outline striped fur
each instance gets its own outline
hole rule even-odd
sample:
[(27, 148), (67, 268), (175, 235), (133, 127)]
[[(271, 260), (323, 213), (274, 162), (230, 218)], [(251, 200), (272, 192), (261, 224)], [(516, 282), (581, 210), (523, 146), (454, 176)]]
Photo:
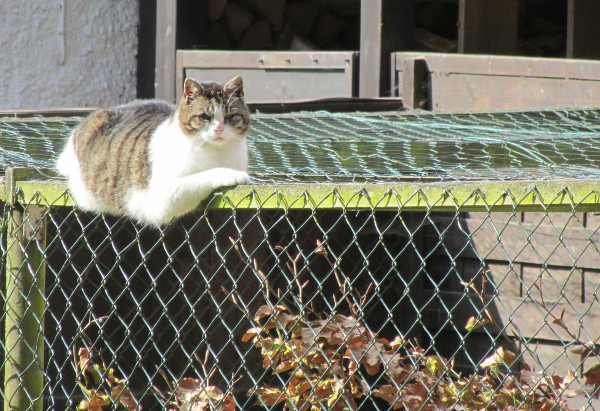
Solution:
[(167, 103), (159, 101), (136, 101), (110, 109), (98, 110), (85, 119), (73, 132), (73, 137), (75, 152), (80, 163), (83, 182), (105, 208), (121, 212), (128, 194), (133, 189), (141, 189), (147, 186), (149, 177), (148, 146), (152, 134), (161, 123), (172, 116), (175, 111), (175, 107)]
[(200, 83), (186, 78), (184, 94), (178, 106), (157, 100), (137, 101), (112, 108), (95, 111), (74, 129), (57, 164), (59, 171), (69, 179), (69, 188), (77, 204), (84, 210), (128, 216), (144, 224), (160, 225), (190, 211), (215, 188), (247, 182), (247, 157), (245, 137), (249, 127), (249, 111), (243, 100), (243, 82), (239, 75), (224, 85), (216, 83)]

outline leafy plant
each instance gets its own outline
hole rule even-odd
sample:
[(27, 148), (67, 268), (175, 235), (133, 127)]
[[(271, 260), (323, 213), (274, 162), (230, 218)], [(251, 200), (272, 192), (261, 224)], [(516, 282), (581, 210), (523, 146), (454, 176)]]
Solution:
[[(345, 303), (350, 314), (345, 315), (335, 312), (317, 314), (303, 302), (303, 290), (307, 284), (298, 280), (300, 254), (288, 257), (287, 268), (293, 276), (297, 287), (296, 295), (288, 304), (279, 290), (274, 291), (255, 260), (251, 266), (263, 281), (265, 303), (248, 319), (253, 323), (241, 339), (260, 349), (263, 367), (279, 377), (280, 384), (256, 386), (247, 393), (258, 397), (258, 404), (270, 407), (280, 404), (286, 409), (303, 410), (354, 410), (371, 397), (386, 402), (391, 409), (431, 411), (441, 409), (466, 410), (570, 410), (566, 399), (578, 396), (600, 398), (600, 362), (578, 375), (570, 371), (563, 376), (536, 371), (524, 361), (523, 356), (500, 345), (479, 364), (480, 373), (465, 376), (455, 370), (454, 363), (411, 340), (397, 336), (390, 340), (373, 334), (362, 320), (363, 305), (371, 288), (353, 298), (348, 286), (338, 271), (340, 261), (333, 261), (322, 243), (318, 241), (313, 254), (322, 256), (330, 266), (339, 286), (341, 299), (334, 298), (336, 308)], [(114, 370), (93, 360), (97, 357), (88, 348), (80, 348), (74, 355), (79, 384), (86, 398), (78, 404), (77, 410), (100, 411), (111, 405), (127, 410), (139, 410), (139, 405), (131, 394), (126, 380), (115, 377)], [(237, 407), (232, 391), (235, 380), (225, 392), (209, 382), (216, 368), (209, 372), (207, 368), (208, 350), (203, 361), (195, 355), (203, 370), (202, 379), (186, 378), (171, 382), (161, 370), (169, 388), (166, 393), (155, 387), (167, 411), (233, 411)], [(564, 310), (559, 318), (547, 310), (540, 283), (541, 306), (550, 314), (551, 326), (561, 327), (571, 339), (572, 352), (580, 356), (581, 361), (600, 356), (600, 344), (580, 340), (564, 321)], [(488, 309), (484, 308), (482, 315), (468, 319), (464, 329), (470, 331), (489, 324), (501, 330)], [(480, 289), (473, 283), (465, 283), (487, 308), (484, 275)], [(243, 312), (248, 313), (239, 303), (235, 293), (227, 293)], [(501, 336), (512, 346), (517, 336), (510, 337), (503, 332)], [(232, 240), (235, 250), (244, 258), (239, 246)], [(583, 384), (587, 392), (574, 388)], [(81, 334), (91, 344), (85, 332)]]
[[(536, 372), (517, 354), (500, 346), (480, 364), (481, 374), (464, 376), (454, 370), (454, 363), (440, 356), (428, 354), (429, 350), (399, 336), (390, 341), (379, 337), (367, 329), (359, 317), (365, 297), (360, 295), (358, 306), (349, 299), (346, 284), (339, 279), (337, 262), (332, 262), (322, 244), (318, 242), (315, 253), (325, 256), (338, 280), (343, 297), (348, 304), (352, 315), (348, 316), (336, 313), (309, 320), (302, 302), (302, 290), (306, 284), (298, 284), (298, 294), (291, 305), (283, 302), (280, 292), (272, 290), (255, 260), (253, 267), (264, 281), (267, 303), (259, 308), (251, 319), (253, 325), (242, 337), (243, 342), (251, 342), (261, 351), (263, 367), (280, 376), (281, 386), (259, 386), (247, 393), (259, 397), (258, 403), (269, 407), (282, 403), (286, 409), (309, 410), (356, 410), (361, 400), (368, 396), (378, 398), (388, 403), (391, 409), (420, 410), (454, 409), (461, 410), (515, 410), (519, 409), (552, 410), (569, 410), (566, 399), (576, 396), (587, 396), (585, 392), (571, 388), (577, 377), (570, 371), (565, 377)], [(583, 373), (585, 384), (596, 399), (600, 394), (600, 364)], [(465, 326), (468, 331), (495, 321), (485, 309), (483, 318), (470, 318)], [(581, 344), (574, 350), (584, 358), (599, 355), (598, 344)], [(299, 258), (289, 256), (288, 269), (295, 275)], [(485, 302), (485, 294), (472, 284), (467, 285)], [(522, 370), (515, 374), (510, 370), (517, 364)], [(269, 296), (276, 296), (277, 304), (270, 303)], [(566, 327), (556, 318), (555, 324)], [(239, 256), (243, 255), (236, 245)]]
[(75, 362), (78, 376), (78, 384), (86, 397), (77, 405), (77, 410), (82, 411), (101, 411), (106, 407), (114, 404), (126, 410), (138, 410), (139, 406), (133, 397), (127, 385), (127, 381), (116, 377), (113, 368), (107, 369), (104, 363), (98, 364), (93, 361), (93, 353), (86, 348), (79, 348), (77, 353)]
[(195, 358), (200, 364), (204, 374), (202, 379), (190, 378), (184, 378), (176, 382), (170, 382), (164, 372), (159, 369), (159, 371), (169, 386), (169, 390), (166, 394), (156, 387), (154, 387), (163, 403), (163, 408), (169, 411), (235, 411), (236, 407), (235, 401), (231, 393), (235, 380), (232, 384), (231, 389), (224, 393), (221, 389), (216, 386), (210, 385), (210, 380), (216, 369), (209, 373), (205, 365), (208, 360), (209, 352), (207, 349), (204, 362), (195, 354)]
[[(116, 377), (114, 369), (109, 367), (107, 370), (106, 364), (102, 357), (101, 353), (95, 353), (91, 350), (85, 347), (81, 347), (77, 350), (73, 345), (73, 355), (76, 372), (77, 383), (81, 389), (85, 397), (77, 406), (77, 411), (101, 411), (108, 407), (115, 406), (119, 409), (124, 409), (128, 411), (139, 410), (139, 405), (131, 393), (126, 380)], [(88, 347), (92, 347), (92, 342), (87, 333), (87, 329), (92, 325), (98, 323), (102, 323), (107, 317), (102, 317), (95, 319), (90, 319), (81, 332), (81, 336), (86, 342)]]

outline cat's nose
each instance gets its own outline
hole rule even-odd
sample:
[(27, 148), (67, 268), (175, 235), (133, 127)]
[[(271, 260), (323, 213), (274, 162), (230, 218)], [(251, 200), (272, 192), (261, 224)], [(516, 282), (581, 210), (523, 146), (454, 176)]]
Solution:
[(224, 123), (220, 121), (217, 121), (213, 123), (213, 129), (216, 134), (220, 134), (223, 132), (224, 128)]

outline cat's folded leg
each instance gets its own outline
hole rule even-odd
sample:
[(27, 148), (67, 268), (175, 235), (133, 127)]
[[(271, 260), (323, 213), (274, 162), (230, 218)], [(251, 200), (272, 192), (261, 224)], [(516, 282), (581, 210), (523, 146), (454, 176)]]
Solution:
[(247, 184), (250, 180), (249, 175), (243, 171), (224, 168), (215, 168), (187, 176), (175, 178), (168, 184), (161, 184), (151, 185), (146, 190), (135, 193), (128, 202), (128, 210), (131, 215), (143, 223), (149, 223), (155, 225), (161, 225), (169, 222), (174, 218), (184, 215), (196, 208), (202, 200), (206, 199), (212, 192), (219, 188)]

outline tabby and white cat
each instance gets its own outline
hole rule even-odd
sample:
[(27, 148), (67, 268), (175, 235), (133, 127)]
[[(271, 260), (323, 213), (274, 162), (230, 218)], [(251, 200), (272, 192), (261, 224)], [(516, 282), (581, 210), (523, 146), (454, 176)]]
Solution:
[(239, 75), (225, 84), (211, 82), (199, 83), (190, 78), (185, 80), (183, 95), (178, 106), (156, 100), (140, 100), (112, 108), (95, 111), (74, 129), (57, 163), (58, 171), (68, 178), (70, 192), (81, 209), (93, 212), (127, 216), (145, 225), (160, 226), (191, 211), (214, 190), (221, 187), (248, 183), (247, 165), (248, 161), (246, 139), (250, 121), (249, 110), (244, 101), (243, 80)]

